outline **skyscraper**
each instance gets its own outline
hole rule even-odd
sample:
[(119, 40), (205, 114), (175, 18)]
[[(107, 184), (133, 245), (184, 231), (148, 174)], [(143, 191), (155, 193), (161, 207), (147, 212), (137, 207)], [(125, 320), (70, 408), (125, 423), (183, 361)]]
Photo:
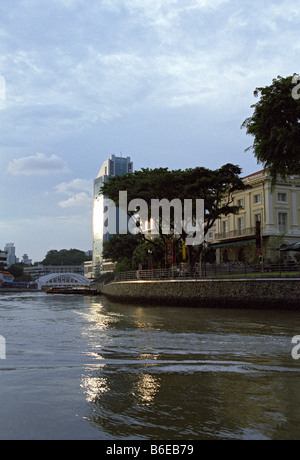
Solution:
[[(108, 178), (133, 172), (133, 164), (130, 159), (130, 157), (116, 157), (115, 155), (111, 155), (111, 157), (104, 161), (97, 177), (94, 181), (93, 206), (93, 277), (98, 276), (101, 272), (103, 264), (103, 243), (108, 240), (110, 236), (107, 230), (106, 214), (107, 210), (105, 197), (101, 193), (102, 184), (107, 182)], [(116, 228), (116, 232), (118, 232), (118, 228)]]
[(7, 243), (4, 249), (4, 253), (5, 251), (8, 255), (7, 260), (7, 265), (8, 267), (17, 263), (17, 259), (16, 256), (14, 243)]

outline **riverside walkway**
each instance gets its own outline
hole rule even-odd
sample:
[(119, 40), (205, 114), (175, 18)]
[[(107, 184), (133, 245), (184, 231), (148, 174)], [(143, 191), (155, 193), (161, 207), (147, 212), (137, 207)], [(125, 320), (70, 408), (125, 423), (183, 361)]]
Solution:
[(266, 309), (271, 308), (300, 309), (300, 278), (287, 279), (281, 278), (258, 278), (254, 279), (230, 279), (172, 280), (158, 280), (116, 281), (98, 286), (98, 292), (115, 302), (160, 305), (166, 305), (195, 307), (260, 308)]
[(248, 270), (247, 274), (241, 273), (221, 274), (216, 274), (208, 276), (192, 276), (192, 274), (183, 274), (171, 277), (170, 270), (168, 272), (169, 279), (166, 272), (151, 271), (118, 273), (106, 283), (99, 283), (97, 287), (98, 292), (115, 302), (136, 303), (156, 305), (163, 305), (203, 307), (250, 308), (271, 308), (300, 309), (300, 272), (294, 267), (293, 272), (289, 266), (284, 270), (279, 271), (277, 266), (277, 270), (252, 272)]

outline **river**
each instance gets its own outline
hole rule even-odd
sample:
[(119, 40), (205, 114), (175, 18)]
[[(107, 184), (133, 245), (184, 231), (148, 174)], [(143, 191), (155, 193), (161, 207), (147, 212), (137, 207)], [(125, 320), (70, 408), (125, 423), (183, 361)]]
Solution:
[(292, 358), (292, 338), (300, 333), (300, 311), (260, 311), (225, 309), (205, 309), (113, 304), (100, 296), (91, 297), (27, 292), (23, 293), (0, 294), (0, 334), (5, 340), (5, 354), (0, 361), (0, 439), (154, 440), (300, 439), (300, 361)]

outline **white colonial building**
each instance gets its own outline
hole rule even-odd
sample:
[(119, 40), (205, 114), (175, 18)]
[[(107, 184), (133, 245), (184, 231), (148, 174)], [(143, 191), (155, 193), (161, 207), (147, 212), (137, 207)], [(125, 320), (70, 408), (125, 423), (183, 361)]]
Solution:
[[(207, 236), (207, 242), (212, 243), (217, 252), (217, 262), (240, 262), (245, 261), (253, 264), (262, 258), (267, 263), (278, 262), (280, 257), (279, 247), (284, 244), (292, 244), (300, 241), (300, 176), (294, 176), (278, 179), (276, 186), (272, 189), (271, 178), (266, 171), (260, 171), (243, 178), (244, 183), (252, 187), (247, 190), (233, 193), (234, 204), (242, 207), (237, 215), (222, 216)], [(285, 257), (295, 258), (295, 253), (285, 253)]]

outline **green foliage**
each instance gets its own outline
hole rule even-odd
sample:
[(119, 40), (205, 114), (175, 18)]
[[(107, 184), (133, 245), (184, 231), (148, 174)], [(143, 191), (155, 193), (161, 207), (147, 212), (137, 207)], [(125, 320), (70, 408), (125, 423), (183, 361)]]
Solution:
[[(221, 215), (226, 215), (239, 212), (239, 207), (233, 205), (232, 193), (237, 190), (243, 190), (248, 188), (239, 177), (241, 173), (241, 167), (231, 164), (227, 164), (216, 170), (211, 170), (203, 167), (199, 167), (192, 169), (170, 171), (166, 168), (150, 169), (145, 169), (129, 174), (109, 178), (107, 183), (103, 184), (101, 192), (115, 202), (118, 207), (119, 203), (119, 191), (127, 191), (128, 197), (128, 202), (136, 198), (140, 198), (146, 201), (149, 209), (151, 209), (151, 200), (156, 198), (160, 200), (164, 198), (170, 201), (177, 198), (183, 202), (184, 199), (204, 199), (206, 224), (205, 229), (205, 234), (213, 225), (217, 218)], [(162, 234), (160, 225), (160, 235), (164, 239)]]
[(137, 269), (140, 263), (144, 269), (155, 268), (160, 268), (164, 266), (165, 250), (164, 246), (161, 239), (157, 239), (155, 242), (145, 241), (138, 246), (135, 250), (132, 257), (132, 268)]
[(111, 237), (108, 242), (104, 243), (103, 255), (104, 259), (109, 259), (117, 263), (115, 271), (133, 270), (137, 269), (140, 263), (144, 268), (155, 267), (159, 267), (164, 259), (164, 247), (161, 240), (159, 239), (152, 241), (145, 241), (141, 234), (133, 235), (132, 234), (122, 235), (116, 234)]
[(24, 265), (22, 264), (14, 264), (9, 267), (8, 271), (14, 276), (14, 280), (17, 281), (29, 281), (31, 280), (31, 276), (24, 274)]
[(59, 251), (55, 250), (50, 250), (47, 254), (45, 258), (41, 263), (44, 265), (82, 265), (86, 261), (91, 260), (91, 258), (85, 255), (83, 251), (76, 249), (71, 249), (69, 250), (63, 249)]
[(292, 76), (284, 78), (279, 75), (270, 86), (256, 88), (254, 92), (255, 97), (260, 97), (259, 101), (250, 107), (254, 109), (253, 115), (245, 120), (241, 127), (246, 129), (248, 134), (254, 136), (253, 146), (246, 150), (253, 148), (255, 157), (269, 172), (272, 177), (274, 186), (278, 176), (286, 177), (287, 174), (300, 174), (300, 100), (297, 100), (292, 97), (292, 91), (295, 86), (292, 81)]
[[(195, 199), (204, 199), (205, 215), (205, 226), (204, 233), (206, 234), (220, 216), (238, 213), (240, 207), (233, 205), (233, 192), (250, 188), (240, 179), (241, 170), (239, 166), (231, 164), (227, 164), (216, 170), (212, 170), (202, 167), (191, 168), (184, 170), (177, 170), (171, 171), (167, 168), (145, 169), (129, 174), (108, 178), (107, 182), (102, 185), (101, 192), (119, 206), (119, 191), (127, 191), (128, 203), (134, 199), (142, 199), (147, 203), (150, 214), (151, 209), (151, 200), (156, 199), (160, 200), (166, 199), (170, 202), (174, 199), (179, 199), (183, 205), (185, 199), (197, 200)], [(127, 239), (120, 236), (113, 237), (104, 250), (104, 256), (119, 262), (124, 257), (131, 260), (134, 270), (140, 262), (145, 266), (164, 266), (167, 241), (171, 239), (175, 243), (173, 224), (171, 216), (171, 226), (170, 235), (164, 235), (162, 231), (162, 218), (158, 223), (159, 238), (149, 241), (144, 234), (138, 235), (145, 240), (143, 244), (132, 236), (126, 235)], [(192, 247), (187, 248), (189, 261), (192, 265), (198, 260), (203, 247)], [(177, 241), (177, 253), (180, 257), (182, 241), (186, 240), (187, 234), (183, 231), (181, 236)], [(127, 212), (130, 217), (135, 212)], [(193, 218), (195, 218), (195, 209), (193, 209)]]
[(121, 262), (124, 258), (131, 259), (134, 252), (137, 247), (143, 242), (143, 238), (139, 235), (133, 235), (129, 233), (125, 235), (121, 235), (117, 234), (112, 236), (108, 241), (104, 243), (103, 254), (104, 259), (109, 259), (115, 262)]
[(123, 258), (123, 259), (118, 262), (116, 266), (114, 271), (117, 272), (121, 272), (128, 271), (132, 270), (131, 260), (126, 257)]

